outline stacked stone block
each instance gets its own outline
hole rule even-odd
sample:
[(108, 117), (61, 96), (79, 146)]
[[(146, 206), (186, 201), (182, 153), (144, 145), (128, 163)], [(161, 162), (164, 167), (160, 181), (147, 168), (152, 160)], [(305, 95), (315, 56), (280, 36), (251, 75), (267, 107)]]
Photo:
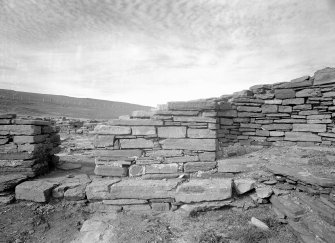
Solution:
[(228, 102), (227, 107), (218, 113), (221, 126), (218, 134), (222, 147), (237, 142), (244, 145), (260, 145), (269, 146), (274, 144), (281, 145), (335, 145), (335, 127), (334, 123), (335, 115), (335, 68), (326, 68), (315, 73), (314, 77), (306, 76), (287, 82), (270, 85), (257, 85), (250, 88), (249, 90), (236, 93), (231, 97), (225, 97)]
[(55, 127), (51, 125), (50, 121), (40, 120), (17, 119), (15, 114), (4, 114), (0, 116), (0, 176), (14, 174), (18, 174), (33, 177), (47, 171), (49, 167), (49, 163), (53, 154), (59, 152), (60, 139)]
[(166, 110), (158, 110), (149, 120), (146, 116), (137, 114), (136, 119), (122, 119), (110, 120), (109, 123), (97, 125), (95, 129), (96, 164), (95, 173), (104, 176), (141, 176), (145, 179), (168, 178), (179, 177), (181, 174), (212, 170), (216, 168), (216, 154), (218, 147), (217, 131), (219, 127), (219, 122), (217, 118), (217, 112), (220, 108), (220, 104), (213, 100), (200, 100), (188, 102), (170, 102)]

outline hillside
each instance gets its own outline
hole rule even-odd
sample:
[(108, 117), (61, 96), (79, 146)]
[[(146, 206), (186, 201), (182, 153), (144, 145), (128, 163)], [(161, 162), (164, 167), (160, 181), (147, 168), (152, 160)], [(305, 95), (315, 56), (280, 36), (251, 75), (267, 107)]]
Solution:
[(11, 90), (0, 89), (0, 113), (15, 113), (19, 115), (42, 116), (48, 117), (49, 116), (56, 117), (63, 116), (75, 118), (106, 119), (116, 118), (121, 115), (126, 115), (131, 114), (132, 111), (137, 110), (150, 110), (151, 107), (121, 102), (84, 98), (78, 98), (56, 95), (22, 92)]

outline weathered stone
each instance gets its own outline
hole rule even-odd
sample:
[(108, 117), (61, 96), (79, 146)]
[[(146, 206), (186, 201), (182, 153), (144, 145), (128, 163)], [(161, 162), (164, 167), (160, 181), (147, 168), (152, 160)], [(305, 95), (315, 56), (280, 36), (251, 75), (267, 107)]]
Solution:
[(149, 118), (153, 116), (155, 112), (153, 111), (140, 110), (136, 111), (133, 111), (131, 116), (135, 118)]
[(11, 203), (14, 202), (15, 198), (16, 197), (12, 194), (6, 194), (4, 195), (0, 195), (0, 205), (6, 205)]
[(216, 152), (202, 152), (204, 153), (199, 153), (199, 160), (202, 161), (215, 161), (216, 159)]
[(312, 108), (311, 104), (299, 104), (301, 105), (297, 105), (293, 106), (293, 110), (295, 111), (296, 110), (311, 110)]
[(334, 83), (335, 81), (335, 68), (331, 68), (327, 67), (327, 68), (320, 70), (316, 71), (314, 75), (314, 85), (321, 85), (325, 84)]
[(182, 116), (174, 116), (173, 119), (176, 122), (185, 122), (202, 123), (216, 123), (217, 121), (217, 119), (216, 118), (206, 117), (198, 117)]
[(110, 192), (107, 198), (103, 199), (126, 199), (124, 198), (133, 199), (142, 199), (163, 198), (174, 198), (175, 193), (173, 189), (177, 186), (180, 180), (170, 180), (166, 181), (160, 180), (124, 180), (116, 184), (113, 184), (110, 188)]
[(165, 203), (161, 202), (162, 203), (151, 203), (151, 208), (153, 211), (160, 212), (169, 211), (170, 209), (170, 205), (169, 203)]
[(77, 201), (82, 200), (86, 198), (86, 192), (85, 194), (86, 185), (80, 185), (73, 188), (71, 188), (65, 191), (64, 196), (65, 199), (71, 201)]
[(279, 120), (274, 120), (274, 123), (306, 123), (306, 119), (281, 119)]
[(317, 119), (330, 119), (331, 117), (331, 115), (329, 114), (319, 114), (317, 115), (308, 115), (307, 117), (308, 121), (310, 119), (316, 120)]
[(189, 173), (200, 171), (206, 171), (211, 170), (215, 168), (217, 164), (216, 162), (189, 162), (185, 164), (184, 165), (184, 172)]
[(120, 179), (110, 178), (94, 178), (92, 182), (86, 187), (86, 191), (87, 199), (90, 200), (98, 200), (107, 199), (107, 198), (109, 194), (109, 190), (112, 185), (121, 181)]
[(297, 92), (296, 95), (297, 99), (299, 97), (312, 97), (321, 96), (321, 90), (319, 89), (304, 89), (302, 90)]
[(160, 115), (164, 115), (168, 116), (172, 115), (179, 116), (197, 116), (199, 113), (199, 111), (193, 110), (185, 110), (181, 111), (171, 110), (159, 110), (155, 112), (157, 113), (155, 114)]
[(130, 129), (132, 129), (132, 135), (156, 135), (156, 128), (153, 126), (134, 126)]
[(298, 132), (302, 131), (305, 132), (326, 132), (327, 128), (325, 124), (293, 124), (293, 130), (291, 131)]
[(10, 174), (6, 175), (0, 175), (0, 192), (7, 190), (9, 190), (13, 188), (18, 184), (23, 181), (27, 179), (27, 177), (26, 175), (18, 174)]
[(306, 141), (317, 142), (321, 142), (321, 137), (315, 134), (304, 132), (285, 132), (285, 138), (283, 139), (290, 141)]
[(217, 145), (217, 139), (166, 139), (161, 142), (163, 149), (178, 149), (195, 150), (212, 151), (216, 151)]
[(197, 179), (199, 180), (194, 179), (184, 183), (178, 186), (176, 193), (176, 201), (179, 202), (190, 203), (194, 202), (215, 201), (223, 200), (231, 198), (232, 194), (232, 179)]
[(280, 99), (275, 99), (271, 100), (265, 100), (265, 104), (276, 105), (278, 105), (282, 104), (282, 100)]
[(103, 165), (97, 164), (94, 170), (94, 173), (97, 175), (105, 176), (118, 177), (123, 177), (128, 175), (128, 169), (125, 167), (116, 166), (110, 165), (112, 166), (107, 165)]
[(227, 110), (225, 111), (220, 111), (218, 114), (219, 117), (237, 117), (237, 111), (235, 110)]
[(97, 157), (108, 157), (111, 159), (113, 159), (117, 160), (125, 158), (132, 158), (141, 157), (142, 153), (143, 153), (142, 150), (136, 149), (131, 149), (127, 150), (96, 150), (94, 151), (94, 155)]
[(51, 124), (51, 122), (50, 121), (40, 120), (30, 120), (18, 119), (14, 119), (13, 122), (14, 124), (21, 125), (31, 125), (46, 126), (50, 126)]
[(270, 136), (273, 137), (280, 137), (285, 135), (285, 133), (281, 131), (270, 131)]
[(233, 181), (234, 187), (238, 195), (239, 194), (243, 194), (250, 191), (255, 188), (256, 181), (251, 179), (237, 179)]
[(145, 173), (148, 174), (164, 174), (177, 173), (179, 169), (177, 168), (179, 167), (178, 164), (174, 163), (169, 163), (171, 164), (156, 164), (146, 165), (145, 168)]
[(292, 130), (293, 127), (292, 124), (270, 124), (266, 125), (262, 125), (262, 129), (270, 131), (275, 130), (275, 131), (280, 130)]
[(151, 210), (151, 209), (150, 205), (146, 204), (141, 204), (143, 205), (125, 205), (121, 208), (123, 208), (123, 211), (128, 212), (137, 213), (150, 212)]
[(116, 199), (114, 200), (103, 200), (103, 204), (110, 205), (135, 205), (148, 204), (148, 202), (147, 200), (131, 199)]
[(113, 120), (109, 120), (108, 123), (109, 125), (118, 126), (159, 126), (163, 125), (163, 121), (158, 120), (146, 119), (130, 119), (126, 120), (112, 119)]
[(185, 138), (186, 136), (186, 127), (175, 127), (171, 126), (173, 127), (158, 127), (158, 137), (163, 138)]
[(13, 138), (13, 142), (17, 144), (32, 143), (42, 143), (46, 140), (47, 136), (48, 135), (37, 135), (33, 136), (14, 136)]
[(202, 100), (198, 100), (196, 101), (178, 102), (168, 102), (168, 110), (211, 110), (215, 109), (214, 110), (218, 108), (218, 106), (217, 102), (213, 101)]
[(180, 157), (174, 157), (166, 158), (164, 162), (167, 163), (177, 163), (194, 162), (199, 161), (199, 157), (197, 156), (184, 156)]
[(27, 181), (20, 184), (15, 188), (15, 195), (16, 199), (23, 200), (33, 201), (38, 202), (47, 202), (50, 198), (52, 189), (58, 184), (56, 184), (41, 180), (37, 180), (39, 181)]
[(129, 175), (130, 177), (141, 176), (144, 174), (145, 174), (145, 167), (141, 165), (131, 165), (129, 168)]
[(278, 112), (287, 113), (293, 112), (292, 111), (292, 107), (290, 106), (279, 106), (278, 108)]
[(313, 80), (308, 76), (304, 76), (299, 78), (294, 79), (289, 82), (284, 83), (276, 86), (276, 88), (295, 88), (309, 86), (313, 85)]
[(327, 92), (323, 93), (323, 97), (335, 97), (335, 92), (333, 91), (331, 92)]
[(335, 178), (333, 177), (328, 177), (324, 176), (324, 177), (314, 175), (307, 171), (303, 168), (294, 167), (290, 166), (290, 167), (286, 166), (272, 165), (268, 165), (267, 168), (273, 173), (279, 175), (287, 176), (299, 180), (308, 184), (316, 185), (324, 187), (331, 187), (335, 185)]
[(232, 125), (234, 123), (233, 119), (229, 118), (220, 118), (220, 124), (225, 125)]
[(122, 126), (104, 125), (97, 125), (94, 130), (94, 133), (101, 135), (126, 135), (131, 134), (131, 128), (129, 127)]
[(252, 225), (256, 226), (256, 227), (261, 229), (264, 230), (269, 230), (269, 228), (265, 223), (258, 219), (254, 217), (252, 217), (250, 222), (251, 222)]
[(0, 119), (12, 119), (16, 118), (16, 114), (0, 114)]
[(237, 111), (253, 112), (260, 112), (263, 110), (259, 107), (245, 106), (237, 106)]
[(240, 117), (264, 117), (264, 114), (263, 113), (259, 113), (245, 112), (238, 112), (237, 116)]
[(278, 106), (276, 105), (269, 105), (265, 104), (261, 107), (262, 109), (262, 113), (276, 113), (278, 110)]
[(179, 173), (174, 173), (172, 174), (146, 174), (141, 177), (144, 180), (163, 180), (179, 178), (181, 176), (183, 176), (184, 179), (186, 177), (185, 174)]
[(335, 133), (318, 133), (319, 136), (324, 137), (330, 137), (335, 138)]
[(256, 130), (256, 136), (269, 136), (270, 132), (266, 130)]
[(124, 149), (128, 149), (145, 148), (153, 148), (154, 146), (154, 145), (153, 141), (142, 138), (137, 138), (135, 139), (120, 139), (121, 148)]
[(233, 158), (231, 159), (223, 159), (218, 161), (218, 172), (233, 173), (237, 173), (250, 170), (254, 167), (256, 167), (259, 162), (260, 161), (255, 159), (249, 158)]
[(319, 113), (318, 112), (317, 110), (307, 110), (305, 111), (300, 111), (299, 114), (301, 116), (311, 115), (315, 115)]
[(0, 160), (27, 160), (32, 159), (36, 156), (34, 154), (26, 152), (20, 152), (16, 153), (0, 153)]
[(182, 150), (155, 150), (153, 151), (148, 151), (146, 152), (146, 156), (151, 157), (157, 158), (158, 157), (177, 157), (182, 156), (183, 153)]
[(16, 135), (37, 135), (41, 134), (41, 128), (40, 126), (30, 125), (1, 125), (0, 128), (0, 132), (3, 132), (7, 134)]
[(272, 195), (273, 191), (271, 187), (259, 187), (257, 188), (256, 189), (256, 193), (258, 197), (263, 199), (268, 198)]
[(288, 196), (283, 196), (277, 197), (279, 196), (272, 195), (270, 199), (270, 201), (272, 204), (272, 206), (279, 210), (282, 213), (288, 217), (293, 219), (303, 215), (304, 211), (304, 209), (297, 204), (292, 201)]
[(276, 89), (275, 92), (275, 98), (278, 99), (284, 99), (295, 98), (295, 91), (292, 89)]
[(187, 128), (187, 137), (192, 138), (216, 138), (216, 132), (214, 130), (204, 129), (193, 129), (189, 128), (188, 130)]
[(308, 121), (307, 119), (307, 123), (310, 124), (330, 124), (334, 122), (330, 119), (320, 119), (316, 120), (312, 119), (314, 120), (309, 119)]
[(56, 168), (62, 170), (66, 170), (64, 171), (79, 169), (82, 167), (82, 164), (76, 163), (60, 163), (56, 165)]
[(94, 146), (98, 148), (107, 147), (113, 147), (114, 143), (114, 139), (116, 137), (113, 135), (96, 135), (94, 139)]
[(296, 98), (294, 99), (287, 99), (283, 100), (282, 105), (297, 105), (304, 104), (304, 98)]

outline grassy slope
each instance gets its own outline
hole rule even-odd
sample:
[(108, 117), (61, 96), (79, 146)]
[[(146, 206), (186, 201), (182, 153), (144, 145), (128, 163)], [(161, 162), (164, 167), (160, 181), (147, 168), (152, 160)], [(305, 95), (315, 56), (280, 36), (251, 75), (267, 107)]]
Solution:
[(132, 111), (137, 110), (150, 110), (151, 107), (121, 102), (110, 101), (84, 98), (77, 98), (65, 96), (52, 95), (13, 91), (14, 90), (6, 90), (0, 89), (0, 113), (15, 113), (19, 115), (42, 116), (52, 116), (56, 117), (63, 116), (77, 118), (102, 119), (107, 119), (116, 118), (121, 115), (126, 115), (131, 114)]

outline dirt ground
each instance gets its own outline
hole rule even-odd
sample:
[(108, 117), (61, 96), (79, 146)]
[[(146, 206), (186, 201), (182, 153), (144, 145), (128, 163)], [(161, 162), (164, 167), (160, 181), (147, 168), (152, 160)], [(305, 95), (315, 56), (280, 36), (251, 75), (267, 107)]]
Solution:
[(31, 243), (44, 242), (52, 243), (65, 242), (70, 242), (78, 233), (82, 224), (89, 216), (88, 212), (86, 212), (84, 208), (77, 204), (70, 204), (66, 202), (52, 202), (49, 204), (43, 204), (27, 202), (20, 202), (4, 206), (0, 206), (0, 242), (12, 243), (27, 242)]
[[(294, 235), (290, 232), (286, 224), (283, 224), (276, 220), (274, 215), (268, 205), (262, 205), (257, 208), (248, 209), (247, 211), (233, 210), (230, 208), (214, 211), (204, 212), (191, 215), (186, 215), (181, 211), (161, 213), (136, 214), (132, 213), (119, 213), (115, 223), (116, 234), (119, 242), (131, 242), (136, 243), (157, 242), (197, 242), (201, 243), (208, 242), (212, 243), (221, 242), (239, 242), (244, 243), (261, 242), (282, 243), (280, 242), (291, 243), (298, 242)], [(52, 202), (49, 204), (43, 204), (23, 202), (20, 202), (9, 205), (0, 207), (0, 242), (51, 242), (70, 242), (78, 235), (83, 222), (91, 216), (86, 206), (78, 204), (73, 204), (65, 202)], [(270, 231), (264, 232), (249, 224), (250, 220), (253, 216), (263, 221), (270, 227)]]

